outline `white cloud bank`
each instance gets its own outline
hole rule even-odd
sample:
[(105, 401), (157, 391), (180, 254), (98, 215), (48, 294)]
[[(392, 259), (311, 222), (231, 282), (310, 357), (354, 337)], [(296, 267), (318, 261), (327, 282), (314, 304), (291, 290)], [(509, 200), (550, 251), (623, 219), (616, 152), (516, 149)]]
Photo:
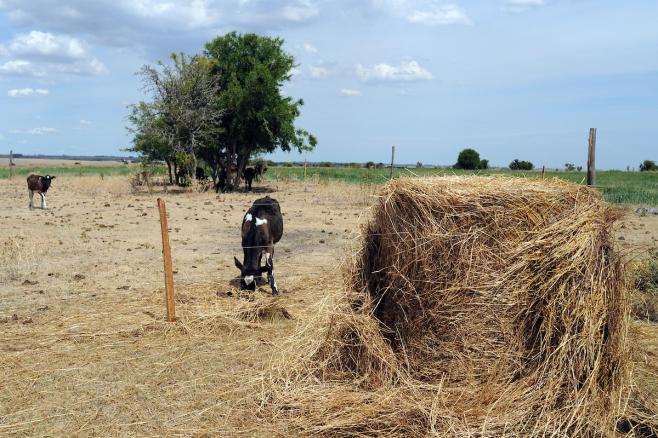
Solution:
[(8, 96), (17, 98), (22, 97), (42, 96), (46, 96), (50, 93), (48, 89), (42, 89), (24, 88), (22, 89), (12, 89), (7, 92)]
[(363, 81), (397, 81), (404, 82), (428, 80), (433, 79), (433, 75), (428, 70), (424, 68), (415, 60), (402, 61), (398, 66), (394, 66), (384, 63), (375, 65), (371, 67), (365, 67), (359, 63), (356, 67), (356, 76)]

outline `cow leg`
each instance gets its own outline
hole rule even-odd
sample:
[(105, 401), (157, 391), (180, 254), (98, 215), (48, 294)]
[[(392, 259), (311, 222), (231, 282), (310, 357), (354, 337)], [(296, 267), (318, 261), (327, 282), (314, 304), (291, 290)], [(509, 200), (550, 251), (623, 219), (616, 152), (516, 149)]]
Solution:
[(46, 198), (44, 193), (40, 193), (41, 197), (41, 208), (43, 209), (47, 209), (47, 207)]
[(29, 197), (30, 201), (29, 204), (29, 208), (32, 209), (34, 208), (33, 203), (34, 192), (31, 190), (29, 190)]
[(266, 264), (268, 275), (268, 281), (271, 287), (272, 291), (272, 295), (278, 295), (279, 292), (274, 275), (273, 258), (273, 248), (271, 248), (272, 253), (268, 252), (266, 254)]

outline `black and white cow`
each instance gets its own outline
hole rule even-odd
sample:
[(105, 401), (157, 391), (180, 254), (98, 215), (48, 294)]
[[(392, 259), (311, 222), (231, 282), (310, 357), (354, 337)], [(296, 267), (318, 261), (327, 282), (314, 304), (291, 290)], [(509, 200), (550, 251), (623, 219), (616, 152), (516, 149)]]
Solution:
[(29, 208), (32, 209), (34, 208), (33, 201), (33, 196), (36, 191), (41, 197), (41, 209), (47, 209), (47, 206), (45, 194), (48, 190), (51, 184), (52, 180), (56, 178), (55, 176), (51, 176), (49, 175), (43, 176), (32, 174), (27, 178), (27, 182), (30, 200), (29, 204)]
[[(268, 282), (271, 287), (273, 295), (278, 295), (278, 289), (274, 275), (273, 257), (274, 253), (274, 244), (281, 239), (283, 232), (283, 219), (279, 204), (275, 199), (266, 196), (255, 201), (244, 217), (241, 225), (242, 246), (244, 254), (243, 264), (234, 257), (236, 267), (240, 270), (240, 286), (242, 290), (255, 290), (257, 283), (263, 272), (268, 272)], [(265, 266), (260, 266), (264, 254), (265, 258)]]
[(252, 183), (257, 174), (256, 171), (253, 167), (248, 167), (243, 170), (243, 175), (245, 182), (245, 189), (248, 191), (252, 191)]

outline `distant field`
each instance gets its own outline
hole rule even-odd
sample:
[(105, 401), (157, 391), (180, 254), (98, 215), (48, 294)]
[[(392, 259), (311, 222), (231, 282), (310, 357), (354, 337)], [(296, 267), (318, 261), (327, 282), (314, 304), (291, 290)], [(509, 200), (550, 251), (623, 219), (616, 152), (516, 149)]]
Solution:
[[(598, 171), (597, 176), (597, 184), (607, 200), (614, 203), (658, 205), (658, 172)], [(378, 184), (389, 180), (390, 169), (340, 168), (324, 168), (308, 167), (306, 177), (321, 180), (337, 180), (359, 184)], [(536, 171), (526, 172), (519, 172), (495, 170), (487, 171), (469, 171), (449, 169), (394, 169), (393, 177), (406, 176), (487, 175), (500, 175), (539, 178), (541, 173)], [(304, 179), (304, 169), (299, 167), (276, 167), (268, 170), (267, 177), (276, 180), (287, 179), (300, 180)], [(584, 183), (586, 176), (586, 172), (546, 172), (545, 177), (549, 178), (556, 177), (576, 183)]]
[[(658, 205), (658, 172), (598, 171), (597, 176), (597, 183), (606, 200), (613, 203), (653, 205)], [(129, 175), (139, 171), (139, 165), (114, 162), (100, 162), (88, 161), (75, 165), (72, 161), (54, 160), (16, 160), (17, 165), (14, 169), (14, 177), (23, 177), (32, 173), (49, 174), (60, 176)], [(389, 179), (390, 169), (343, 168), (338, 167), (308, 167), (307, 178), (319, 181), (341, 181), (356, 184), (381, 184)], [(393, 177), (408, 176), (485, 175), (502, 175), (537, 178), (541, 174), (537, 171), (518, 172), (495, 170), (477, 172), (448, 169), (417, 169), (394, 169)], [(286, 180), (304, 180), (304, 170), (300, 167), (271, 167), (266, 174), (266, 178), (277, 181)], [(557, 177), (576, 183), (584, 183), (586, 176), (586, 172), (546, 172), (545, 178)], [(9, 173), (6, 159), (0, 159), (0, 179), (7, 178)], [(165, 167), (157, 168), (157, 174), (165, 175)]]

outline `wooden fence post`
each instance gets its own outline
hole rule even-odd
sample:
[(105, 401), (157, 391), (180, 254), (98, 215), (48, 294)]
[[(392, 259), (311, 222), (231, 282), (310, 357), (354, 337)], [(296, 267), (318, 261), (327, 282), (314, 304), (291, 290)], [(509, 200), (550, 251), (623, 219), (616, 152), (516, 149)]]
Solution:
[(307, 175), (307, 161), (305, 158), (304, 165), (304, 180), (306, 179)]
[(14, 165), (13, 160), (13, 150), (10, 150), (9, 159), (9, 179), (12, 179), (13, 177), (13, 169)]
[(169, 241), (168, 226), (165, 203), (164, 199), (158, 198), (157, 201), (159, 210), (162, 236), (163, 254), (165, 278), (166, 307), (167, 313), (167, 321), (172, 322), (176, 322), (175, 308), (173, 274), (170, 243)]
[(393, 175), (394, 162), (395, 156), (395, 150), (396, 148), (394, 144), (392, 147), (391, 169), (390, 167), (390, 179), (392, 179)]
[(595, 158), (596, 136), (597, 128), (590, 128), (589, 137), (588, 157), (587, 180), (587, 185), (592, 186), (596, 185), (596, 179)]
[(545, 177), (545, 166), (542, 166), (541, 177), (542, 181)]

